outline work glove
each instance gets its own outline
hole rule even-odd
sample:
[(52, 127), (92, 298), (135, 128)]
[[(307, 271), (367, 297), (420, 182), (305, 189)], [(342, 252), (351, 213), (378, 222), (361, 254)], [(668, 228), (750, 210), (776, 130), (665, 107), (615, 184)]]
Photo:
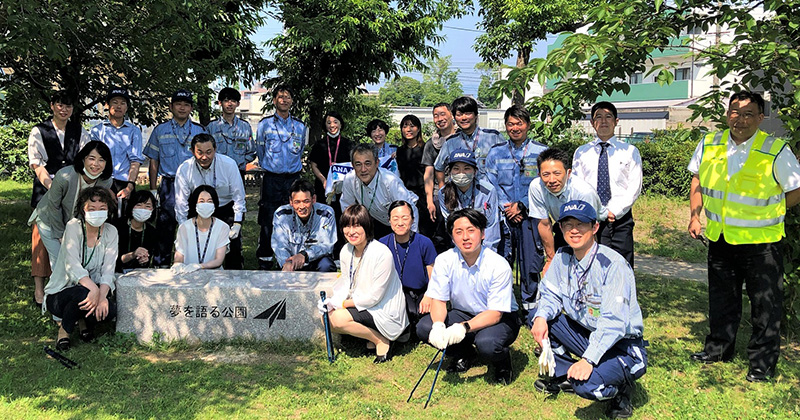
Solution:
[(321, 314), (327, 313), (331, 310), (333, 310), (337, 309), (336, 306), (331, 299), (332, 298), (326, 298), (323, 302), (323, 300), (318, 301), (317, 306), (317, 307)]
[(239, 237), (241, 229), (241, 224), (235, 223), (234, 223), (230, 230), (229, 235), (229, 239), (233, 240)]
[(446, 329), (447, 346), (452, 345), (460, 343), (465, 337), (466, 333), (466, 329), (462, 323), (455, 323)]
[(538, 363), (539, 367), (539, 374), (543, 376), (548, 375), (546, 376), (555, 377), (555, 363), (554, 354), (551, 347), (549, 339), (546, 338), (542, 340), (542, 351), (540, 355)]
[(447, 332), (447, 328), (443, 322), (434, 322), (430, 331), (428, 340), (430, 344), (440, 350), (444, 350), (448, 346)]

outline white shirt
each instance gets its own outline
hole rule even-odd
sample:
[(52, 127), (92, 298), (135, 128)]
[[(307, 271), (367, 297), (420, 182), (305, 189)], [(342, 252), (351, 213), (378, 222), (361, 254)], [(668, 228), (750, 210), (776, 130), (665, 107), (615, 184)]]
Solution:
[(215, 157), (208, 169), (203, 169), (194, 157), (183, 162), (176, 171), (175, 188), (175, 209), (177, 222), (182, 223), (187, 220), (188, 208), (188, 199), (194, 189), (201, 185), (209, 185), (215, 188), (218, 195), (220, 207), (226, 205), (233, 201), (234, 221), (241, 222), (246, 211), (245, 195), (244, 186), (236, 162), (229, 157), (221, 154), (215, 154)]
[[(618, 218), (628, 213), (641, 192), (643, 175), (641, 157), (637, 148), (630, 144), (618, 141), (614, 135), (608, 141), (607, 151), (608, 157), (611, 198), (605, 207)], [(602, 147), (600, 138), (596, 138), (592, 141), (579, 147), (575, 152), (573, 159), (572, 175), (581, 178), (596, 190), (597, 184), (599, 158)]]
[(592, 205), (595, 209), (598, 215), (598, 220), (602, 221), (606, 220), (608, 211), (601, 203), (600, 199), (593, 187), (580, 178), (570, 175), (567, 179), (566, 184), (558, 195), (555, 195), (547, 189), (540, 177), (535, 178), (530, 184), (528, 194), (530, 207), (528, 210), (529, 217), (540, 219), (545, 219), (549, 217), (554, 221), (558, 221), (560, 214), (560, 209), (563, 204), (573, 200), (582, 200)]
[[(184, 221), (178, 228), (175, 244), (175, 250), (184, 256), (184, 264), (191, 264), (195, 263), (200, 264), (214, 260), (216, 256), (216, 250), (220, 248), (227, 247), (230, 242), (229, 237), (230, 228), (226, 223), (217, 218), (213, 218), (213, 226), (208, 230), (204, 232), (197, 229), (194, 223), (194, 219)], [(198, 249), (198, 242), (200, 245)]]
[(342, 195), (340, 201), (342, 210), (356, 203), (364, 205), (374, 219), (388, 226), (390, 226), (388, 209), (392, 201), (403, 200), (411, 204), (413, 211), (413, 217), (412, 230), (417, 232), (419, 218), (416, 204), (418, 197), (407, 189), (400, 178), (391, 171), (384, 168), (380, 168), (367, 186), (356, 176), (356, 172), (352, 171), (347, 174), (343, 181)]
[(491, 310), (509, 313), (517, 310), (517, 305), (513, 293), (513, 278), (511, 268), (505, 259), (487, 247), (482, 247), (477, 260), (472, 266), (468, 266), (460, 252), (456, 247), (442, 253), (436, 258), (430, 281), (425, 295), (440, 301), (451, 302), (452, 308), (476, 315), (487, 310)]
[[(30, 165), (44, 166), (47, 164), (48, 157), (39, 128), (34, 126), (29, 136), (28, 143), (28, 155)], [(90, 140), (89, 134), (85, 129), (81, 128), (80, 144), (78, 150), (82, 149)], [(53, 124), (57, 134), (62, 150), (64, 147), (65, 131), (61, 130)]]
[[(789, 146), (782, 149), (776, 157), (775, 163), (773, 166), (773, 173), (780, 186), (784, 192), (792, 191), (800, 187), (800, 164)], [(727, 166), (729, 179), (739, 171), (741, 170), (748, 156), (755, 137), (758, 132), (746, 141), (738, 145), (728, 135), (727, 144), (727, 156), (728, 162)], [(702, 157), (704, 140), (701, 140), (696, 148), (687, 168), (692, 174), (698, 174)]]

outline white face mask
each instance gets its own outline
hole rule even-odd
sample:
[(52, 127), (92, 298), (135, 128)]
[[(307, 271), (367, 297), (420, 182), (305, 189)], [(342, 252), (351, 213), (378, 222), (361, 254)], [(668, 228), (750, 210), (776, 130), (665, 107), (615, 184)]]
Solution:
[(88, 224), (94, 227), (99, 227), (103, 225), (107, 218), (108, 214), (107, 210), (100, 210), (98, 211), (90, 211), (85, 213), (85, 219)]
[(102, 171), (99, 173), (95, 175), (92, 175), (89, 171), (85, 169), (84, 172), (84, 173), (89, 179), (94, 180), (98, 178), (102, 173)]
[(210, 218), (213, 214), (215, 210), (215, 207), (213, 203), (198, 203), (196, 206), (196, 210), (198, 214), (201, 218)]
[(133, 218), (137, 221), (142, 223), (147, 221), (151, 217), (152, 211), (153, 210), (143, 209), (133, 209), (132, 214)]
[(454, 184), (459, 187), (465, 187), (471, 184), (474, 178), (474, 174), (462, 173), (452, 174), (451, 178)]

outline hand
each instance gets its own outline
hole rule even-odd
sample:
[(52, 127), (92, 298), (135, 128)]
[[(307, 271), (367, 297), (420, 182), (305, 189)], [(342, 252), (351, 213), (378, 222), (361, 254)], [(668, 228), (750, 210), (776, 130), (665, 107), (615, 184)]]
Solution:
[(464, 338), (466, 334), (466, 329), (463, 323), (455, 323), (446, 329), (447, 345), (452, 345), (460, 343)]
[(583, 381), (588, 380), (593, 370), (593, 366), (589, 362), (582, 358), (581, 360), (571, 365), (569, 369), (567, 374), (568, 378), (574, 379), (578, 381)]
[(79, 309), (83, 310), (88, 312), (86, 316), (90, 316), (94, 311), (98, 304), (100, 299), (100, 292), (99, 288), (95, 286), (94, 288), (90, 290), (86, 297), (83, 301), (79, 302)]
[(512, 220), (516, 218), (520, 215), (521, 211), (520, 210), (517, 202), (512, 202), (514, 203), (508, 203), (504, 204), (504, 212), (507, 219)]
[(430, 344), (440, 350), (444, 350), (448, 344), (447, 334), (446, 332), (447, 328), (443, 322), (434, 322), (432, 326), (431, 330), (429, 334), (428, 340)]
[(688, 230), (692, 238), (697, 239), (702, 235), (702, 226), (698, 218), (692, 218), (689, 223)]
[(533, 337), (538, 344), (543, 347), (543, 341), (547, 339), (549, 344), (548, 335), (549, 337), (549, 329), (546, 318), (540, 317), (536, 317), (532, 326), (531, 331)]
[(103, 297), (100, 300), (95, 310), (95, 316), (97, 321), (103, 321), (107, 317), (109, 310), (109, 304), (107, 298)]
[(546, 273), (549, 268), (552, 261), (551, 257), (546, 260), (548, 261), (546, 261), (542, 271), (542, 276)]
[(241, 230), (241, 224), (237, 223), (234, 223), (230, 230), (229, 235), (229, 239), (232, 240), (238, 238), (240, 234)]
[(437, 207), (436, 206), (432, 201), (428, 201), (427, 205), (427, 209), (429, 213), (429, 215), (432, 221), (436, 221), (436, 211)]
[(327, 179), (323, 178), (321, 181), (322, 183), (323, 189), (324, 191), (327, 187)]
[(421, 302), (420, 301), (419, 312), (421, 314), (426, 314), (430, 312), (430, 310), (432, 298), (428, 297), (429, 296), (424, 296)]
[(608, 211), (607, 220), (608, 223), (613, 223), (615, 220), (615, 214), (610, 211)]
[(317, 307), (321, 314), (335, 310), (336, 308), (333, 302), (330, 298), (326, 298), (323, 302), (323, 300), (318, 301), (317, 306)]
[(140, 264), (146, 264), (149, 259), (149, 254), (148, 250), (142, 247), (138, 247), (134, 252), (134, 256)]
[(129, 197), (133, 191), (133, 187), (129, 183), (125, 188), (119, 191), (116, 195), (118, 198), (122, 198), (124, 199)]
[(297, 271), (301, 269), (305, 265), (306, 259), (303, 254), (295, 254), (287, 259), (284, 265), (288, 264), (292, 264), (292, 269), (289, 271)]
[(294, 268), (294, 264), (290, 261), (287, 260), (282, 266), (281, 272), (290, 272), (295, 271)]

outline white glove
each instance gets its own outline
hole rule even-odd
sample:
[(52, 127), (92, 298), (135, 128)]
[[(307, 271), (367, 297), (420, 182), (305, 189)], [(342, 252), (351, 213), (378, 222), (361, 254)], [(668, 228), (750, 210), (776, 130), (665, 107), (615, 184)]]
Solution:
[(551, 347), (549, 339), (547, 338), (542, 340), (542, 351), (540, 355), (538, 363), (539, 367), (539, 375), (547, 375), (551, 377), (555, 377), (555, 363), (554, 354)]
[(460, 343), (465, 337), (466, 333), (466, 329), (462, 323), (455, 323), (446, 329), (447, 346), (452, 345)]
[(331, 298), (326, 298), (323, 302), (322, 300), (318, 301), (317, 307), (321, 314), (323, 314), (329, 312), (329, 311), (337, 309), (333, 302)]
[(237, 223), (234, 223), (230, 230), (229, 235), (229, 239), (233, 240), (239, 237), (241, 229), (241, 224)]
[(448, 346), (447, 333), (446, 334), (447, 328), (443, 322), (434, 322), (432, 326), (431, 330), (429, 334), (429, 343), (433, 346), (440, 350), (444, 350)]

